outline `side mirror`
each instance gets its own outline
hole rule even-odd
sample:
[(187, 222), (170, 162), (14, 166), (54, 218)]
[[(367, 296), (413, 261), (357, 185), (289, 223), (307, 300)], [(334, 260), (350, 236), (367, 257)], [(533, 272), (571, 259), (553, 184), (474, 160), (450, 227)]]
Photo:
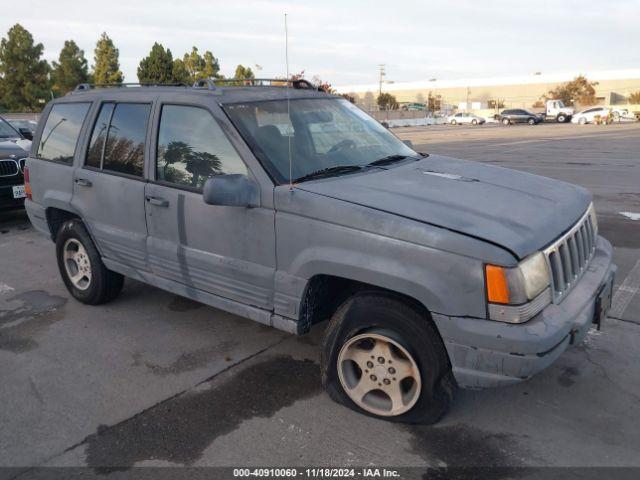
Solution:
[(214, 176), (208, 179), (205, 183), (203, 191), (203, 199), (206, 204), (222, 206), (251, 207), (255, 207), (259, 205), (259, 192), (256, 184), (249, 179), (246, 175), (240, 174), (224, 174)]
[(407, 146), (412, 149), (414, 148), (413, 144), (411, 140), (403, 140), (403, 143)]
[(33, 140), (33, 135), (31, 131), (27, 128), (22, 127), (18, 129), (20, 133), (25, 139), (32, 140)]

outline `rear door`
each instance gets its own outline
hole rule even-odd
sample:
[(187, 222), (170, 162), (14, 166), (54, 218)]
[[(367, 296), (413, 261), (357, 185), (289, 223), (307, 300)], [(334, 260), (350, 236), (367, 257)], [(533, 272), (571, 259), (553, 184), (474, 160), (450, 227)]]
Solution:
[(204, 291), (232, 300), (266, 309), (272, 309), (275, 268), (275, 232), (273, 208), (258, 207), (254, 208), (206, 205), (202, 197), (202, 188), (209, 177), (222, 174), (239, 174), (253, 176), (221, 127), (225, 125), (217, 121), (213, 114), (223, 115), (219, 108), (206, 108), (199, 104), (169, 103), (158, 105), (154, 129), (156, 150), (151, 159), (150, 181), (146, 190), (149, 260), (153, 273), (195, 289)]
[(148, 127), (152, 103), (102, 102), (98, 109), (83, 164), (74, 171), (74, 190), (72, 203), (88, 226), (103, 257), (134, 271), (148, 270), (146, 255), (146, 230), (144, 191), (145, 187), (144, 162)]

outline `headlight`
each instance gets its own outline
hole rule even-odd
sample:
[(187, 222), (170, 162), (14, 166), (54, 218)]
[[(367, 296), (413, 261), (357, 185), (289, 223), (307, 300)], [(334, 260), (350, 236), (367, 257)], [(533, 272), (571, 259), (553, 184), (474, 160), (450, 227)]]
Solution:
[(490, 265), (485, 265), (485, 274), (489, 319), (512, 323), (524, 323), (534, 316), (551, 302), (550, 277), (546, 259), (540, 251), (523, 260), (517, 267), (512, 268)]

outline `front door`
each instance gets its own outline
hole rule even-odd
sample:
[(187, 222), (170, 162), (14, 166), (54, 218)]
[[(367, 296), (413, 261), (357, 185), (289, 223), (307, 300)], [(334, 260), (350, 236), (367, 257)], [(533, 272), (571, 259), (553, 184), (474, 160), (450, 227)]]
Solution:
[(157, 131), (157, 150), (151, 162), (153, 171), (145, 191), (148, 233), (147, 248), (152, 271), (157, 275), (178, 282), (192, 288), (251, 305), (269, 309), (273, 307), (273, 288), (275, 268), (275, 244), (274, 211), (269, 208), (253, 208), (205, 205), (202, 196), (202, 189), (206, 180), (213, 175), (236, 173), (251, 175), (244, 163), (209, 110), (198, 106), (164, 104), (158, 112)]
[(92, 133), (84, 164), (74, 171), (74, 186), (72, 204), (87, 224), (103, 257), (135, 271), (148, 270), (146, 259), (146, 231), (144, 196), (145, 183), (144, 176), (144, 157), (147, 129), (151, 108), (151, 103), (122, 103), (108, 102), (101, 105)]

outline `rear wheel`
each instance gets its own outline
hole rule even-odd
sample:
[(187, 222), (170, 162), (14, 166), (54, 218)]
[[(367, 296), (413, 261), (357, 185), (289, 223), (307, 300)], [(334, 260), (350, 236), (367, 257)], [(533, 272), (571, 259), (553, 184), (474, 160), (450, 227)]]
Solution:
[(73, 297), (83, 303), (95, 305), (108, 302), (116, 297), (122, 289), (124, 280), (123, 276), (106, 268), (92, 240), (82, 222), (78, 219), (73, 219), (65, 222), (61, 227), (56, 237), (56, 251), (59, 269), (64, 283)]
[(587, 121), (585, 117), (581, 117), (578, 122), (581, 125), (583, 125), (587, 123)]
[(508, 125), (510, 124), (510, 120), (507, 118), (503, 118), (502, 120), (502, 124), (504, 125)]
[(451, 119), (451, 124), (454, 125), (458, 124), (457, 123), (457, 122), (454, 118), (452, 121)]
[(472, 119), (471, 124), (473, 125), (477, 125), (478, 121), (476, 119)]
[(397, 422), (416, 423), (435, 423), (448, 411), (453, 396), (455, 385), (446, 351), (437, 331), (425, 313), (396, 298), (376, 293), (358, 293), (343, 304), (333, 316), (325, 334), (321, 363), (323, 385), (332, 398), (354, 410), (370, 416)]

